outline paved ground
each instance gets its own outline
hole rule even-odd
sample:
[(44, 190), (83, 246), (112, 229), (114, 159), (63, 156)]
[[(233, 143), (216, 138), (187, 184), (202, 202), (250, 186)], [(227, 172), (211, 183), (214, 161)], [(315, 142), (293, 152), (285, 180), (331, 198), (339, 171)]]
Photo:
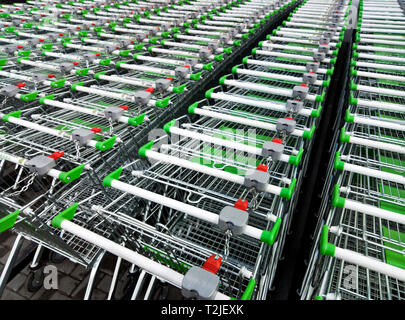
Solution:
[[(10, 281), (0, 299), (7, 300), (82, 300), (84, 296), (89, 277), (89, 270), (66, 259), (63, 263), (54, 264), (58, 270), (58, 290), (47, 290), (43, 287), (36, 292), (32, 293), (27, 290), (27, 278), (30, 272), (27, 266)], [(91, 299), (96, 300), (101, 300), (106, 299), (109, 289), (115, 264), (115, 259), (110, 255), (106, 255), (101, 264), (97, 276)], [(10, 230), (0, 234), (0, 271), (2, 270), (6, 261), (16, 236)], [(122, 280), (118, 283), (114, 299), (121, 299), (123, 296), (123, 290), (126, 280), (125, 264), (124, 263), (119, 278)], [(28, 241), (24, 241), (23, 248), (30, 244)]]

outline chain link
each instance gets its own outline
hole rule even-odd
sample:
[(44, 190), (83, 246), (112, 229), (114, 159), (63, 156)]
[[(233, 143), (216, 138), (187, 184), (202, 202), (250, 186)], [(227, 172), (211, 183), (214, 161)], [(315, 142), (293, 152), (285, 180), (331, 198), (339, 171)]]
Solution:
[(109, 126), (109, 135), (113, 135), (113, 129), (114, 131), (113, 124), (113, 120), (110, 118), (108, 118)]
[(226, 261), (229, 255), (230, 237), (231, 239), (232, 234), (231, 230), (227, 230), (225, 233), (225, 238), (224, 255), (224, 259), (222, 260)]
[(29, 187), (33, 184), (34, 180), (37, 175), (37, 173), (32, 173), (32, 174), (27, 182), (27, 184), (21, 188), (22, 189), (8, 194), (8, 197), (13, 197), (19, 195), (24, 192), (28, 190)]
[(75, 141), (76, 155), (76, 156), (77, 161), (80, 157), (80, 145), (78, 141)]

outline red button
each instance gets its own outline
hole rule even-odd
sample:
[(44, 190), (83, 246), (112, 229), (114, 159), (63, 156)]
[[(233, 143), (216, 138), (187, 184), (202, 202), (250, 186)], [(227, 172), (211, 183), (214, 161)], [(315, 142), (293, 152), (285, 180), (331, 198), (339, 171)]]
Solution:
[(60, 158), (64, 155), (64, 152), (54, 152), (54, 153), (48, 156), (49, 157), (55, 160), (59, 159)]
[(75, 28), (79, 30), (80, 28), (81, 27), (77, 27)]
[(25, 87), (26, 83), (18, 83), (16, 86), (19, 88)]
[(129, 108), (130, 107), (126, 105), (123, 105), (119, 107), (124, 110), (128, 110)]
[(210, 272), (214, 274), (216, 274), (221, 266), (222, 262), (222, 258), (221, 257), (217, 257), (217, 260), (215, 254), (213, 254), (207, 259), (202, 267), (205, 270)]
[(300, 86), (305, 87), (307, 87), (307, 84), (300, 84)]
[(45, 40), (43, 39), (39, 39), (39, 42), (43, 42)]
[(59, 33), (59, 36), (63, 36), (63, 33)]
[(291, 120), (295, 120), (291, 117), (286, 117), (285, 119)]
[(173, 81), (173, 78), (171, 77), (166, 77), (167, 80)]
[(189, 65), (185, 65), (184, 68), (190, 68), (190, 66)]
[(154, 91), (154, 87), (153, 89), (152, 87), (145, 90), (147, 92), (153, 93)]
[(282, 144), (282, 139), (278, 138), (274, 138), (273, 140), (272, 138), (272, 142), (280, 144)]
[(101, 128), (93, 128), (89, 130), (93, 132), (95, 133), (98, 133), (102, 131)]
[(267, 172), (268, 170), (268, 166), (263, 164), (259, 164), (256, 169), (260, 171)]
[(56, 76), (53, 74), (48, 74), (48, 78), (54, 78)]
[(95, 53), (96, 56), (100, 56), (100, 53)]
[(79, 62), (73, 62), (73, 66), (74, 64), (75, 66), (79, 64)]
[(235, 203), (234, 208), (236, 208), (240, 210), (246, 211), (248, 207), (248, 201), (246, 200), (240, 199)]
[(22, 49), (24, 47), (22, 45), (18, 45), (17, 47), (18, 49)]

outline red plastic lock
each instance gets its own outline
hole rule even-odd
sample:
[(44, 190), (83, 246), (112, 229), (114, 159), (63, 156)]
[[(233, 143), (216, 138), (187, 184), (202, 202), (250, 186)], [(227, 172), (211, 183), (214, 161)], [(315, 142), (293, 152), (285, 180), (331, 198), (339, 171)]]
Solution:
[(47, 157), (49, 157), (55, 160), (59, 159), (60, 158), (64, 155), (64, 152), (60, 152), (62, 151), (58, 152), (55, 152), (52, 154)]
[(26, 83), (18, 83), (16, 86), (19, 88), (25, 87)]
[(295, 120), (291, 117), (286, 117), (285, 119), (291, 120)]
[(135, 42), (132, 40), (129, 42), (132, 44)]
[(307, 84), (300, 84), (300, 86), (305, 87), (307, 87)]
[(53, 74), (48, 74), (48, 78), (54, 78), (56, 76)]
[(95, 133), (98, 133), (102, 131), (102, 129), (100, 128), (93, 128), (89, 130), (93, 132)]
[(9, 27), (9, 25), (7, 24), (2, 25), (5, 27)]
[(27, 20), (25, 19), (21, 19), (22, 22), (25, 22)]
[(167, 80), (173, 81), (173, 78), (171, 77), (166, 77)]
[(272, 138), (272, 142), (280, 144), (282, 144), (282, 139), (278, 138), (274, 138), (273, 140)]
[(121, 47), (117, 46), (116, 45), (116, 49), (119, 49)]
[(263, 164), (259, 164), (256, 169), (260, 171), (267, 172), (268, 170), (268, 166)]
[(78, 62), (73, 62), (73, 65), (76, 66), (80, 63)]
[(155, 89), (151, 87), (145, 90), (147, 92), (153, 93)]
[(78, 30), (81, 28), (79, 26), (75, 28)]
[(207, 259), (202, 267), (205, 270), (210, 272), (214, 274), (217, 274), (218, 271), (221, 266), (222, 262), (222, 258), (218, 256), (216, 260), (216, 254), (213, 254)]
[(124, 110), (128, 110), (129, 108), (130, 107), (126, 105), (123, 105), (119, 107)]
[(42, 17), (43, 17), (46, 15), (44, 14), (39, 15)]
[(100, 53), (95, 53), (96, 56), (100, 56)]
[(189, 65), (185, 65), (184, 68), (188, 68), (189, 70), (190, 66)]
[(39, 39), (39, 42), (44, 42), (44, 39)]
[(246, 200), (240, 199), (235, 203), (234, 208), (241, 210), (246, 211), (248, 207), (248, 201)]
[(22, 49), (24, 47), (22, 45), (18, 45), (17, 47), (18, 49)]
[(63, 36), (63, 33), (59, 33), (59, 36)]

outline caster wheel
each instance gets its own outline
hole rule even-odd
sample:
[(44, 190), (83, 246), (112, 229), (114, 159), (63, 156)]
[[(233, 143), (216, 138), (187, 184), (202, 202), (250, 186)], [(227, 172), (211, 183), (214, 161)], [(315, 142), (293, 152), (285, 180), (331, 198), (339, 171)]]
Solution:
[(36, 292), (43, 286), (44, 278), (44, 274), (42, 268), (35, 271), (31, 272), (30, 272), (28, 276), (25, 284), (27, 291), (32, 292)]
[(66, 260), (66, 257), (63, 256), (55, 252), (52, 252), (52, 250), (49, 254), (49, 261), (52, 263), (57, 264), (61, 263)]

